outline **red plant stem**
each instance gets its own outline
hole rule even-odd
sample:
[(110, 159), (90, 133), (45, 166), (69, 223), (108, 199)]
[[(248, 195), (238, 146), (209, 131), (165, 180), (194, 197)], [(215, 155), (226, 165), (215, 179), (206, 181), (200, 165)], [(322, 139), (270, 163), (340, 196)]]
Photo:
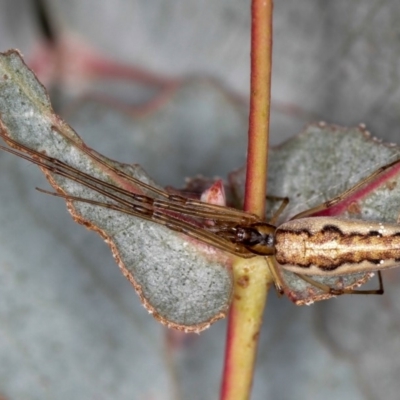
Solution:
[(249, 124), (247, 166), (244, 210), (257, 214), (260, 218), (264, 218), (265, 214), (265, 201), (267, 174), (268, 140), (269, 136), (270, 108), (270, 99), (272, 56), (272, 0), (252, 0), (252, 7), (251, 75), (250, 113)]
[[(234, 294), (229, 317), (224, 372), (221, 394), (221, 400), (245, 400), (250, 398), (259, 333), (261, 327), (263, 311), (265, 307), (268, 288), (272, 282), (267, 263), (263, 257), (256, 257), (250, 260), (238, 259), (233, 266), (234, 284)], [(264, 219), (265, 213), (265, 204), (269, 126), (271, 73), (272, 59), (272, 16), (273, 0), (252, 0), (251, 65), (251, 86), (248, 153), (245, 201), (244, 209), (253, 213)]]

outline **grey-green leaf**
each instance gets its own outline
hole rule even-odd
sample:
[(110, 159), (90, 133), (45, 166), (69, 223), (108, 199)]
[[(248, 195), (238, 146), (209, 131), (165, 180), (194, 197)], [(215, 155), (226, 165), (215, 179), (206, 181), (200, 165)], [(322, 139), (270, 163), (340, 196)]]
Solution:
[[(230, 302), (232, 291), (232, 280), (228, 256), (205, 245), (203, 253), (191, 245), (181, 236), (160, 225), (113, 210), (86, 203), (74, 202), (69, 204), (69, 209), (76, 220), (101, 234), (109, 245), (123, 273), (134, 285), (145, 307), (164, 324), (186, 331), (199, 331), (206, 328), (213, 322), (225, 316)], [(43, 151), (48, 155), (92, 176), (126, 188), (129, 183), (118, 180), (112, 171), (97, 162), (82, 150), (82, 141), (72, 129), (53, 112), (44, 89), (24, 63), (17, 51), (10, 51), (0, 57), (0, 92), (0, 108), (3, 133), (17, 142), (37, 151)], [(105, 200), (95, 192), (77, 183), (66, 178), (50, 174), (49, 178), (54, 187), (68, 195), (100, 201)], [(141, 168), (123, 165), (101, 157), (111, 168), (118, 168), (140, 180), (154, 185)], [(132, 184), (129, 190), (136, 191)]]

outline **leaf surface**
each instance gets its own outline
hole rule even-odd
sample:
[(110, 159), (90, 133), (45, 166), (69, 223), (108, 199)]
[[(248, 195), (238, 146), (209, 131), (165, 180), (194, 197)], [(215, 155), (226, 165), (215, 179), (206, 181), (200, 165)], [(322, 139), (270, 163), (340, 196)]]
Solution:
[[(212, 322), (225, 316), (229, 305), (232, 289), (232, 280), (228, 257), (205, 245), (203, 254), (196, 250), (181, 236), (160, 225), (113, 210), (98, 206), (79, 202), (69, 202), (69, 209), (75, 220), (100, 233), (111, 247), (113, 254), (124, 274), (133, 284), (146, 308), (163, 323), (185, 331), (199, 331), (209, 326)], [(95, 160), (89, 152), (83, 152), (85, 146), (75, 132), (53, 112), (45, 90), (26, 67), (18, 54), (11, 51), (1, 57), (1, 73), (3, 77), (1, 84), (2, 95), (0, 102), (2, 117), (2, 129), (5, 135), (35, 151), (42, 152), (80, 171), (102, 180), (124, 188), (135, 193), (142, 192), (129, 181), (116, 175), (112, 168), (121, 170), (139, 180), (155, 186), (140, 167), (123, 165), (102, 157), (104, 165)], [(93, 191), (69, 179), (51, 173), (46, 175), (54, 187), (67, 195), (104, 202), (108, 200)]]

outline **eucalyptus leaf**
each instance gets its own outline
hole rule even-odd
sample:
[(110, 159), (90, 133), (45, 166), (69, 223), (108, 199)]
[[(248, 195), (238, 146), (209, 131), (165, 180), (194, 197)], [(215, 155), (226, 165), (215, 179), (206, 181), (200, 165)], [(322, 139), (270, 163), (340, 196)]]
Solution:
[[(70, 202), (68, 208), (76, 221), (98, 232), (110, 246), (123, 273), (135, 287), (145, 307), (164, 324), (185, 331), (199, 331), (206, 328), (213, 322), (225, 316), (228, 309), (232, 292), (232, 282), (229, 257), (221, 252), (207, 246), (203, 246), (204, 251), (200, 251), (189, 243), (184, 237), (160, 225), (113, 210), (90, 204), (78, 202)], [(131, 176), (152, 186), (156, 186), (140, 167), (124, 165), (102, 157), (103, 164), (97, 162), (89, 152), (83, 152), (86, 148), (75, 132), (53, 112), (45, 90), (25, 64), (17, 51), (9, 51), (0, 57), (1, 83), (0, 109), (2, 117), (1, 129), (4, 135), (33, 150), (44, 153), (76, 169), (99, 179), (138, 193), (140, 189), (136, 188), (128, 181), (116, 176), (112, 168), (120, 170)], [(52, 185), (61, 192), (73, 196), (104, 202), (104, 198), (88, 188), (69, 179), (52, 174), (47, 174)]]

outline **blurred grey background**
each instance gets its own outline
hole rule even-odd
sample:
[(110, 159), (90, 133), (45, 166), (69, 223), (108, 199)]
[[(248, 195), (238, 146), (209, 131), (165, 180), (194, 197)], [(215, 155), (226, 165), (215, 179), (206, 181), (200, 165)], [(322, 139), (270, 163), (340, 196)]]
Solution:
[[(56, 0), (43, 2), (50, 24), (46, 41), (37, 1), (0, 1), (0, 49), (19, 48), (50, 91), (55, 107), (92, 148), (121, 161), (141, 164), (160, 184), (182, 186), (185, 178), (197, 175), (224, 176), (245, 163), (249, 82), (250, 3), (241, 1), (216, 0), (212, 1)], [(145, 311), (129, 284), (121, 276), (106, 245), (97, 236), (72, 223), (62, 202), (35, 192), (33, 187), (47, 184), (38, 171), (6, 154), (0, 154), (0, 395), (7, 399), (217, 399), (223, 359), (225, 324), (220, 322), (198, 337), (168, 334)], [(276, 2), (274, 12), (274, 36), (271, 141), (276, 145), (301, 131), (306, 123), (318, 120), (349, 126), (365, 123), (372, 134), (386, 141), (399, 142), (400, 104), (399, 90), (400, 8), (397, 1), (292, 0)], [(385, 274), (386, 294), (382, 297), (346, 297), (300, 309), (273, 294), (269, 298), (256, 372), (253, 399), (397, 399), (400, 388), (400, 309), (398, 275), (392, 271)]]

